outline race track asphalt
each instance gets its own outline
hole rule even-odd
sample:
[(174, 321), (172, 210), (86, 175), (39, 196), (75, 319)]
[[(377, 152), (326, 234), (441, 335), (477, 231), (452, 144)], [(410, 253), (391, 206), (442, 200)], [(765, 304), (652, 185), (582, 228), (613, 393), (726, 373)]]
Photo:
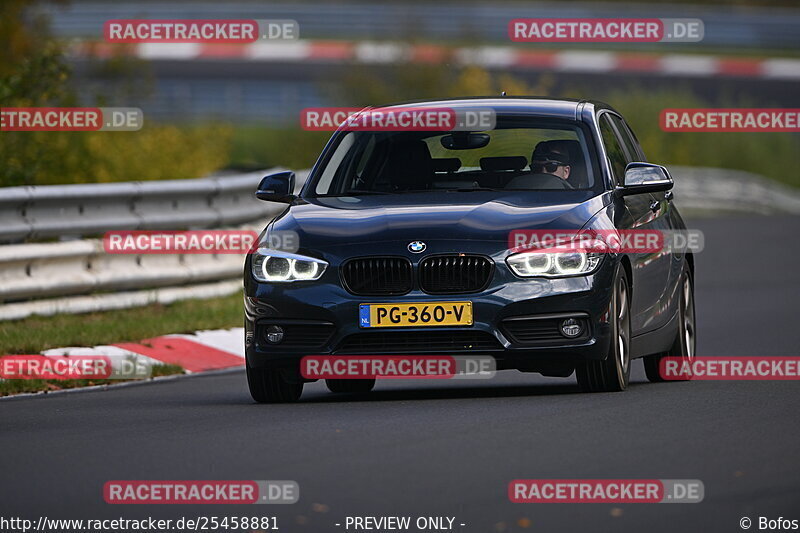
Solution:
[[(459, 532), (652, 531), (740, 531), (739, 518), (751, 517), (756, 531), (759, 517), (800, 519), (800, 382), (701, 382), (648, 384), (638, 361), (628, 392), (609, 394), (581, 394), (575, 381), (507, 371), (488, 381), (383, 381), (369, 396), (333, 396), (319, 383), (307, 386), (301, 402), (294, 405), (256, 405), (249, 399), (243, 371), (191, 377), (156, 383), (0, 401), (0, 517), (114, 518), (276, 515), (282, 532), (342, 532), (345, 516), (454, 516)], [(727, 217), (691, 219), (690, 226), (705, 231), (706, 249), (697, 256), (697, 307), (700, 355), (763, 356), (800, 355), (798, 240), (800, 217)], [(300, 486), (300, 501), (292, 505), (256, 506), (126, 506), (105, 504), (101, 493), (105, 481), (130, 479), (211, 479), (296, 480)], [(697, 504), (512, 504), (507, 497), (508, 482), (518, 478), (601, 478), (700, 479), (705, 485), (705, 500)]]

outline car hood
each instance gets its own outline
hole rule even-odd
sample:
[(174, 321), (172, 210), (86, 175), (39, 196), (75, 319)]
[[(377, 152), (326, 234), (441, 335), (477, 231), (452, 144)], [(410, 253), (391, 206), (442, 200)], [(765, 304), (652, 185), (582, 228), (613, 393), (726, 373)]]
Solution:
[(579, 229), (609, 201), (606, 195), (592, 196), (576, 191), (568, 194), (545, 192), (533, 198), (531, 193), (507, 193), (487, 192), (409, 194), (329, 198), (311, 198), (293, 206), (277, 217), (270, 227), (270, 231), (292, 231), (298, 233), (300, 250), (317, 249), (321, 247), (418, 240), (429, 242), (440, 240), (455, 241), (493, 241), (506, 244), (509, 231), (523, 229)]

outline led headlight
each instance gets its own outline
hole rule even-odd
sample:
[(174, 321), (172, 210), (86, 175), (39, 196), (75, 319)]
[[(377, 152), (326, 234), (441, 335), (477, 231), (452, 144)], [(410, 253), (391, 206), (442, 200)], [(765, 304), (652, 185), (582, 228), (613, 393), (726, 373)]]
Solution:
[(597, 268), (602, 258), (603, 253), (576, 251), (566, 251), (564, 252), (524, 252), (510, 255), (506, 258), (506, 262), (511, 270), (517, 275), (523, 277), (542, 277), (555, 278), (589, 274)]
[(327, 268), (328, 263), (318, 259), (266, 249), (260, 249), (253, 254), (252, 267), (252, 273), (255, 279), (264, 282), (282, 282), (307, 281), (319, 279)]

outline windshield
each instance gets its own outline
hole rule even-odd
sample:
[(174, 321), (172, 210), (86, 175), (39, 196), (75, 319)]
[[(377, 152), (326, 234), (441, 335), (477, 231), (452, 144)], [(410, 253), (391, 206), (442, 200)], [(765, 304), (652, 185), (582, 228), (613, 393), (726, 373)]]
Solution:
[(594, 189), (598, 184), (584, 129), (576, 122), (528, 119), (526, 123), (499, 123), (496, 129), (483, 132), (382, 132), (354, 131), (338, 133), (338, 142), (326, 152), (326, 159), (318, 171), (311, 190), (311, 196), (354, 196), (376, 194), (398, 194), (442, 191), (463, 192), (487, 190), (512, 191), (561, 191)]

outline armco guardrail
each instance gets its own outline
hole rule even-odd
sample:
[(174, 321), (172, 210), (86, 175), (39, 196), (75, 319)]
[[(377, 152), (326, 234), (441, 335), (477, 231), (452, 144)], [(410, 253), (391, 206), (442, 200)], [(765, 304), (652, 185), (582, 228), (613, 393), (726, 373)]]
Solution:
[(101, 240), (81, 240), (70, 242), (0, 246), (0, 301), (8, 301), (94, 292), (146, 288), (228, 279), (241, 273), (243, 261), (240, 254), (106, 254)]
[[(166, 303), (181, 299), (213, 297), (233, 293), (241, 287), (242, 255), (235, 254), (106, 254), (100, 238), (51, 242), (0, 245), (0, 320), (16, 319), (35, 314), (48, 315), (130, 307), (157, 302)], [(267, 220), (282, 210), (281, 205), (257, 200), (254, 193), (261, 178), (277, 168), (253, 173), (197, 179), (126, 183), (7, 188), (0, 190), (0, 241), (91, 235), (100, 235), (111, 230), (157, 229), (172, 230), (234, 226), (259, 232)], [(308, 171), (298, 171), (296, 191), (304, 184)], [(249, 221), (253, 226), (240, 225)]]
[(166, 303), (181, 299), (221, 296), (240, 290), (243, 259), (242, 254), (106, 254), (100, 239), (56, 243), (30, 244), (0, 246), (0, 302), (0, 320), (20, 319), (33, 314), (47, 315), (124, 308), (159, 302)]
[[(113, 230), (209, 228), (244, 223), (268, 216), (275, 210), (275, 205), (257, 200), (253, 193), (261, 177), (280, 168), (254, 173), (196, 179), (96, 184), (88, 184), (5, 188), (0, 195), (0, 243), (17, 242), (28, 239), (75, 237), (100, 234)], [(305, 173), (297, 176), (300, 184), (305, 178)]]
[[(0, 320), (20, 319), (33, 314), (47, 315), (115, 309), (194, 298), (207, 298), (231, 294), (240, 290), (243, 260), (239, 254), (106, 254), (99, 238), (59, 242), (0, 245), (0, 303)], [(27, 213), (20, 219), (2, 209), (4, 219), (17, 228), (15, 235), (56, 236), (78, 232), (101, 234), (110, 229), (177, 229), (181, 226), (216, 227), (245, 219), (254, 225), (238, 227), (260, 231), (266, 220), (278, 212), (280, 205), (255, 200), (253, 193), (263, 172), (202, 180), (185, 180), (185, 187), (169, 181), (157, 194), (127, 198), (133, 184), (79, 186), (82, 190), (103, 189), (102, 193), (93, 191), (85, 198), (72, 194), (57, 202), (49, 191), (28, 191), (34, 197), (47, 198), (46, 202), (35, 203), (37, 216), (33, 218)], [(684, 210), (718, 210), (761, 213), (800, 214), (800, 194), (795, 190), (745, 172), (708, 168), (670, 167), (676, 182), (675, 190), (676, 202)], [(9, 200), (6, 193), (0, 189), (0, 206), (19, 202), (19, 195)], [(307, 171), (298, 172), (298, 188), (307, 176)], [(162, 182), (151, 182), (146, 190), (155, 191)], [(103, 204), (104, 199), (117, 208), (117, 213)]]
[(671, 166), (669, 168), (675, 179), (675, 195), (677, 204), (685, 210), (748, 212), (764, 214), (787, 214), (800, 215), (800, 192), (796, 189), (770, 180), (749, 172), (718, 168)]

